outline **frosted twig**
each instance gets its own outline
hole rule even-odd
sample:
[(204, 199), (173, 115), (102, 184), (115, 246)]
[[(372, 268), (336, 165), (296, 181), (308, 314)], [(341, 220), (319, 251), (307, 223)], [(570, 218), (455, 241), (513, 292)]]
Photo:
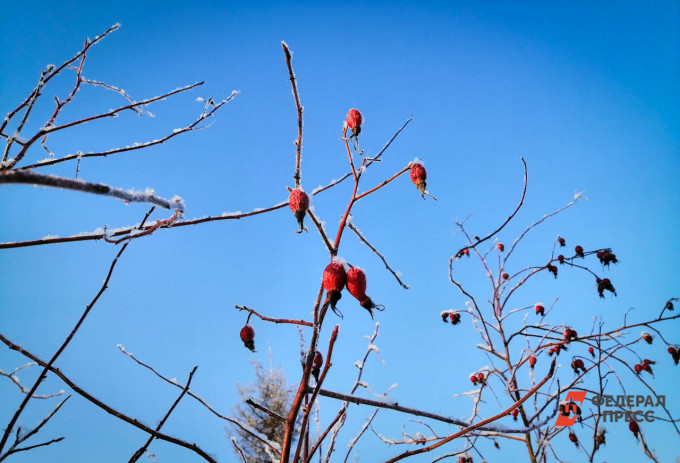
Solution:
[(302, 320), (280, 319), (275, 319), (264, 316), (260, 314), (256, 311), (245, 306), (236, 305), (235, 308), (241, 311), (247, 311), (263, 320), (279, 324), (292, 324), (313, 327), (313, 323)]
[(410, 287), (401, 281), (398, 274), (390, 267), (385, 258), (375, 247), (370, 244), (370, 243), (363, 234), (352, 222), (348, 222), (348, 227), (357, 235), (359, 239), (377, 255), (383, 262), (386, 268), (394, 277), (400, 285), (405, 289), (409, 289)]
[(142, 202), (154, 204), (167, 209), (175, 209), (184, 212), (184, 203), (177, 197), (170, 200), (157, 196), (151, 191), (144, 192), (131, 190), (124, 190), (103, 184), (86, 182), (81, 180), (76, 180), (57, 176), (38, 173), (31, 170), (13, 170), (9, 171), (0, 172), (0, 184), (29, 184), (84, 192), (115, 197), (126, 202)]
[[(24, 365), (20, 367), (15, 368), (12, 373), (7, 373), (0, 369), (0, 376), (6, 377), (13, 383), (18, 387), (22, 394), (27, 394), (30, 390), (21, 384), (20, 380), (17, 374), (20, 370), (31, 367), (37, 365), (31, 362)], [(50, 399), (62, 395), (66, 392), (62, 390), (53, 394), (43, 395), (34, 394), (32, 398), (39, 399)]]
[(379, 410), (377, 407), (373, 413), (360, 429), (358, 433), (348, 444), (348, 449), (345, 457), (342, 463), (346, 463), (353, 448), (369, 426), (377, 414)]
[(214, 104), (208, 112), (204, 111), (190, 124), (184, 127), (175, 129), (170, 133), (160, 138), (145, 142), (136, 142), (131, 145), (119, 148), (115, 148), (103, 151), (98, 151), (83, 153), (79, 153), (67, 155), (60, 158), (48, 158), (37, 162), (37, 163), (22, 167), (19, 169), (26, 169), (42, 167), (56, 164), (76, 159), (80, 159), (92, 157), (106, 157), (115, 154), (143, 149), (153, 146), (161, 144), (181, 134), (200, 129), (206, 126), (197, 126), (202, 122), (210, 117), (225, 104), (232, 100), (239, 92), (235, 89), (226, 99), (215, 105)]
[(297, 112), (298, 130), (297, 139), (295, 143), (296, 147), (296, 164), (294, 178), (296, 188), (300, 187), (301, 171), (301, 155), (303, 131), (303, 107), (301, 104), (297, 87), (296, 78), (292, 65), (292, 57), (288, 45), (283, 40), (281, 43), (283, 49), (288, 70)]

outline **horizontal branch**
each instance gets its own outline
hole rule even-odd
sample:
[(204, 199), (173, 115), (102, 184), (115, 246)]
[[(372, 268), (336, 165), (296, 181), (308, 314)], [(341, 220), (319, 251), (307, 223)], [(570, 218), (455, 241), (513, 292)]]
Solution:
[(0, 184), (28, 184), (65, 189), (115, 197), (126, 202), (139, 202), (155, 204), (166, 209), (174, 209), (184, 212), (184, 205), (180, 198), (176, 197), (170, 200), (156, 196), (152, 189), (145, 192), (130, 190), (124, 190), (103, 184), (86, 182), (81, 180), (73, 179), (52, 175), (37, 173), (31, 170), (9, 170), (11, 171), (0, 172)]

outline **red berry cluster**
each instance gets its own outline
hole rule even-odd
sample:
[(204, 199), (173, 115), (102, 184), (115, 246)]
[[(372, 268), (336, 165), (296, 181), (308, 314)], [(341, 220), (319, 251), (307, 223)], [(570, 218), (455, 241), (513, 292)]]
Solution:
[(612, 263), (616, 264), (618, 261), (615, 254), (611, 252), (609, 251), (611, 250), (605, 250), (603, 251), (598, 251), (597, 254), (596, 254), (599, 260), (604, 266), (608, 267), (610, 263)]
[(361, 306), (367, 310), (373, 318), (372, 309), (383, 310), (383, 307), (374, 304), (370, 297), (366, 296), (366, 288), (367, 286), (365, 273), (358, 267), (351, 268), (349, 272), (345, 272), (344, 266), (340, 262), (333, 260), (326, 268), (323, 273), (322, 282), (324, 288), (327, 292), (327, 301), (335, 313), (342, 317), (342, 314), (337, 310), (336, 305), (340, 299), (342, 290), (346, 286), (350, 294), (358, 300)]
[(479, 372), (475, 374), (472, 374), (470, 377), (471, 382), (475, 385), (480, 384), (480, 385), (484, 385), (486, 381), (486, 376), (483, 372)]
[(578, 374), (582, 371), (585, 374), (586, 370), (583, 360), (579, 359), (574, 359), (571, 364), (571, 366), (575, 373)]
[(568, 327), (565, 329), (564, 336), (564, 341), (569, 342), (578, 338), (578, 334), (577, 331)]
[(452, 325), (456, 325), (460, 323), (461, 319), (461, 317), (460, 313), (456, 311), (452, 312), (451, 312), (446, 311), (442, 313), (442, 318), (445, 323), (450, 319)]
[(554, 278), (557, 278), (558, 272), (558, 271), (557, 267), (549, 263), (546, 267), (548, 271), (552, 273), (554, 276)]
[(560, 343), (550, 348), (549, 352), (548, 350), (548, 355), (551, 356), (554, 354), (559, 356), (560, 351), (565, 350), (563, 351), (567, 351), (566, 343)]
[(597, 290), (600, 297), (604, 299), (604, 291), (610, 291), (616, 296), (617, 294), (615, 289), (611, 282), (608, 278), (601, 279), (596, 277)]

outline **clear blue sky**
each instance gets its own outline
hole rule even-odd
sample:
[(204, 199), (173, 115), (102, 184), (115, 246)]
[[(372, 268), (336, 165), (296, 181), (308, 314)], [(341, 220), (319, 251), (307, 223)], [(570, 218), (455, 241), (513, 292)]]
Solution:
[[(429, 189), (440, 201), (423, 201), (406, 177), (355, 206), (355, 221), (413, 289), (403, 291), (371, 252), (348, 233), (339, 254), (367, 271), (370, 296), (388, 308), (379, 314), (381, 359), (371, 358), (364, 376), (375, 392), (399, 384), (390, 394), (402, 404), (458, 417), (469, 417), (470, 400), (451, 396), (470, 389), (468, 373), (489, 363), (468, 320), (455, 328), (441, 323), (440, 310), (463, 307), (465, 300), (447, 280), (448, 258), (465, 243), (452, 220), (474, 214), (468, 223), (471, 232), (482, 236), (500, 224), (515, 206), (521, 189), (521, 156), (528, 162), (529, 184), (525, 208), (498, 239), (508, 244), (531, 222), (569, 202), (577, 190), (589, 198), (533, 233), (508, 266), (543, 265), (558, 234), (588, 249), (611, 246), (622, 262), (608, 272), (620, 296), (599, 300), (590, 276), (562, 268), (558, 281), (543, 275), (514, 300), (517, 307), (561, 297), (551, 321), (589, 332), (594, 314), (603, 314), (608, 327), (618, 326), (630, 307), (629, 321), (653, 318), (666, 299), (679, 296), (680, 218), (680, 7), (677, 2), (572, 2), (562, 9), (549, 2), (377, 2), (373, 3), (133, 2), (7, 2), (0, 17), (0, 112), (7, 113), (27, 96), (47, 63), (59, 64), (79, 50), (83, 42), (119, 22), (123, 26), (89, 53), (84, 76), (119, 86), (139, 100), (204, 79), (204, 87), (151, 107), (155, 119), (127, 115), (85, 126), (53, 138), (49, 147), (59, 155), (126, 145), (156, 138), (193, 120), (203, 107), (194, 98), (223, 98), (236, 88), (242, 92), (214, 117), (214, 125), (149, 150), (82, 162), (80, 177), (125, 188), (154, 188), (160, 196), (182, 195), (187, 205), (186, 219), (270, 206), (288, 198), (284, 186), (293, 184), (296, 115), (280, 44), (284, 39), (292, 49), (305, 116), (302, 184), (308, 191), (347, 172), (339, 135), (347, 109), (357, 106), (366, 117), (360, 145), (374, 155), (412, 113), (415, 119), (365, 178), (365, 187), (383, 180), (418, 156), (426, 162)], [(237, 334), (245, 319), (233, 306), (242, 303), (275, 317), (308, 318), (328, 256), (317, 233), (297, 235), (291, 211), (282, 210), (263, 216), (163, 231), (132, 243), (121, 260), (107, 292), (57, 366), (102, 399), (153, 426), (178, 394), (118, 352), (119, 343), (169, 376), (184, 381), (194, 364), (199, 366), (192, 388), (223, 412), (236, 402), (235, 383), (252, 381), (251, 357), (268, 365), (267, 346), (293, 382), (299, 377), (299, 340), (296, 328), (255, 322), (257, 355), (244, 350)], [(101, 241), (0, 251), (0, 332), (45, 358), (53, 352), (97, 290), (118, 248)], [(136, 224), (148, 207), (64, 191), (1, 186), (0, 243)], [(14, 458), (16, 462), (59, 461), (120, 461), (129, 457), (147, 437), (75, 396), (41, 436), (67, 436), (64, 442)], [(346, 295), (335, 361), (325, 387), (341, 391), (349, 388), (375, 322)], [(235, 459), (221, 422), (186, 398), (164, 428), (229, 462)], [(642, 346), (640, 355), (660, 361), (653, 384), (675, 413), (680, 412), (677, 374), (663, 345)], [(608, 444), (596, 461), (644, 461), (625, 425), (609, 425)], [(121, 101), (100, 89), (84, 88), (60, 121), (114, 108)], [(313, 204), (333, 235), (350, 192), (348, 183), (315, 198)], [(649, 443), (665, 463), (679, 456), (680, 441), (668, 426), (647, 426)], [(50, 115), (53, 95), (66, 96), (72, 75), (49, 85), (26, 130), (39, 128)], [(472, 261), (460, 263), (460, 274), (482, 301), (490, 297), (482, 269)], [(403, 450), (384, 446), (370, 433), (358, 446), (362, 461), (380, 461)], [(489, 461), (523, 461), (525, 448), (503, 441), (501, 453), (487, 443), (480, 447)], [(0, 427), (4, 426), (19, 397), (15, 386), (5, 379), (0, 382)], [(339, 442), (340, 454), (372, 409), (354, 407)], [(374, 427), (388, 437), (399, 437), (404, 416), (381, 411)], [(161, 462), (187, 461), (194, 456), (167, 444), (151, 445)], [(49, 404), (34, 400), (21, 422), (30, 427), (49, 411)], [(23, 358), (0, 348), (0, 368), (7, 371), (26, 362)], [(568, 461), (583, 459), (562, 434), (554, 443)], [(322, 422), (333, 417), (339, 404), (323, 401)], [(680, 343), (678, 323), (664, 326), (668, 340)], [(75, 168), (69, 164), (43, 171), (72, 176)], [(64, 387), (52, 378), (40, 390), (46, 393)], [(569, 355), (563, 354), (561, 375), (570, 379)], [(488, 400), (485, 417), (498, 412), (498, 403)], [(37, 148), (27, 158), (33, 162), (46, 156)], [(408, 431), (426, 431), (408, 423)]]

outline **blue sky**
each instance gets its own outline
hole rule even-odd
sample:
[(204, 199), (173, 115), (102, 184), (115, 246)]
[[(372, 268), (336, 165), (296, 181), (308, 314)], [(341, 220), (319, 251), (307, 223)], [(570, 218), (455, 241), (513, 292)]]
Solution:
[[(123, 26), (90, 52), (83, 74), (123, 88), (138, 100), (202, 80), (204, 87), (150, 107), (156, 118), (121, 117), (89, 124), (50, 140), (51, 149), (61, 155), (130, 144), (156, 138), (192, 121), (202, 108), (196, 97), (224, 98), (237, 88), (241, 93), (216, 115), (212, 126), (145, 151), (82, 161), (80, 177), (125, 188), (154, 188), (161, 197), (183, 196), (187, 219), (270, 206), (286, 199), (294, 168), (295, 111), (280, 43), (284, 39), (292, 49), (305, 116), (302, 185), (308, 191), (346, 173), (347, 162), (339, 136), (347, 109), (359, 107), (365, 119), (360, 146), (374, 155), (411, 114), (414, 120), (364, 179), (365, 188), (380, 182), (418, 156), (426, 162), (429, 189), (440, 201), (423, 201), (406, 176), (356, 205), (353, 220), (412, 288), (402, 291), (375, 255), (347, 232), (339, 254), (367, 271), (370, 297), (388, 307), (379, 316), (381, 357), (368, 362), (365, 380), (379, 393), (398, 382), (391, 395), (402, 404), (467, 418), (470, 402), (451, 395), (469, 390), (468, 373), (489, 363), (468, 320), (455, 328), (441, 323), (440, 310), (463, 307), (465, 300), (447, 280), (448, 258), (465, 244), (453, 221), (470, 215), (468, 230), (480, 236), (496, 228), (516, 205), (522, 186), (521, 156), (528, 162), (529, 185), (524, 209), (497, 238), (508, 244), (531, 222), (569, 202), (578, 190), (589, 198), (532, 233), (508, 264), (511, 270), (544, 263), (558, 234), (589, 249), (611, 246), (622, 262), (608, 272), (620, 296), (599, 300), (589, 275), (561, 268), (558, 280), (541, 275), (514, 300), (518, 307), (561, 298), (550, 321), (589, 332), (594, 314), (603, 314), (607, 327), (619, 326), (626, 309), (636, 321), (652, 318), (668, 298), (679, 296), (680, 218), (680, 8), (677, 3), (573, 2), (565, 9), (546, 2), (421, 2), (332, 3), (170, 2), (11, 2), (0, 17), (0, 107), (6, 114), (29, 94), (45, 64), (62, 62), (115, 22)], [(199, 365), (193, 388), (219, 410), (228, 411), (237, 399), (234, 384), (252, 381), (251, 357), (268, 364), (267, 346), (293, 383), (299, 375), (297, 330), (256, 322), (258, 354), (247, 353), (237, 336), (245, 318), (232, 307), (240, 303), (275, 317), (308, 317), (328, 255), (317, 233), (297, 235), (291, 211), (283, 210), (253, 218), (165, 230), (132, 243), (121, 260), (109, 288), (58, 365), (78, 383), (113, 405), (154, 425), (178, 394), (117, 352), (119, 343), (169, 376), (184, 380), (194, 365)], [(0, 251), (0, 332), (45, 358), (53, 352), (99, 287), (118, 248), (100, 241)], [(104, 198), (24, 186), (0, 187), (0, 242), (70, 234), (137, 223), (148, 208)], [(64, 443), (16, 457), (13, 461), (119, 461), (130, 456), (147, 437), (75, 397), (44, 432), (49, 436), (67, 435)], [(325, 386), (345, 392), (355, 379), (354, 362), (362, 356), (375, 323), (346, 294), (335, 361)], [(226, 462), (234, 458), (222, 424), (186, 398), (166, 426), (166, 431), (197, 443)], [(640, 355), (660, 361), (652, 384), (678, 412), (677, 373), (661, 344), (640, 347)], [(67, 121), (117, 106), (120, 98), (99, 89), (84, 88), (59, 120)], [(348, 182), (314, 198), (313, 205), (333, 236), (351, 190)], [(613, 461), (640, 453), (627, 430), (610, 424), (609, 442), (596, 461)], [(73, 82), (70, 75), (50, 83), (26, 130), (39, 128), (52, 112), (52, 95), (66, 96)], [(653, 425), (648, 440), (664, 462), (677, 458), (678, 436), (662, 425)], [(459, 263), (461, 277), (483, 301), (490, 297), (483, 269), (472, 260)], [(358, 447), (362, 461), (380, 461), (402, 450), (383, 446), (369, 433)], [(481, 448), (488, 461), (520, 461), (526, 454), (522, 446), (502, 442), (502, 454), (485, 443)], [(382, 411), (374, 424), (382, 434), (397, 438), (406, 417)], [(354, 407), (338, 445), (342, 449), (373, 410)], [(0, 417), (8, 417), (18, 401), (17, 389), (5, 379), (0, 385)], [(187, 461), (187, 452), (161, 443), (151, 446), (161, 461)], [(50, 404), (34, 401), (22, 421), (29, 427), (47, 413)], [(583, 459), (562, 434), (554, 443), (568, 461)], [(0, 349), (0, 368), (6, 371), (23, 364), (25, 359)], [(680, 344), (678, 323), (665, 325), (666, 339)], [(327, 423), (339, 405), (324, 400), (321, 419)], [(75, 167), (65, 164), (43, 171), (72, 177)], [(63, 384), (50, 378), (40, 390), (57, 391)], [(33, 162), (46, 156), (37, 148), (27, 156)], [(571, 378), (567, 355), (560, 374)], [(327, 341), (334, 318), (328, 318), (323, 339)], [(491, 399), (486, 417), (498, 412)]]

